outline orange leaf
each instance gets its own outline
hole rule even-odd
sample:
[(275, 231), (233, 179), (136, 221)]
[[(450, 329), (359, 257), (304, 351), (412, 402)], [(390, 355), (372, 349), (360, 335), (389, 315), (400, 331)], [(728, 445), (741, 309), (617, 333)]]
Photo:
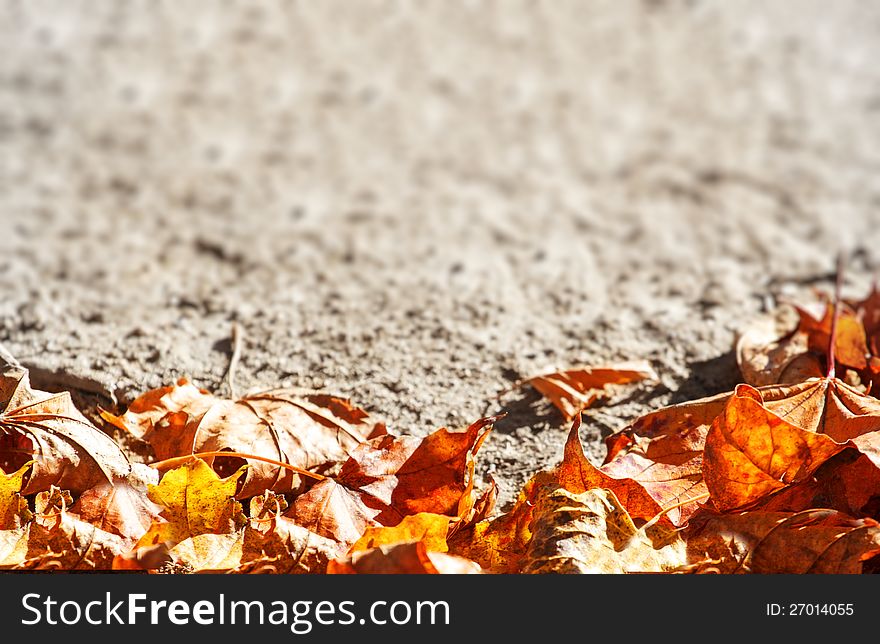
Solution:
[(369, 497), (368, 503), (382, 512), (376, 518), (382, 525), (395, 525), (405, 516), (422, 512), (457, 516), (464, 496), (472, 494), (473, 469), (471, 463), (497, 418), (482, 418), (461, 432), (442, 428), (423, 438), (410, 436), (398, 437), (385, 436), (362, 445), (353, 451), (350, 459), (343, 466), (338, 480), (350, 488), (360, 490)]
[(656, 374), (649, 363), (645, 361), (600, 367), (581, 367), (532, 377), (526, 381), (546, 397), (560, 410), (567, 421), (571, 420), (595, 401), (599, 396), (605, 394), (607, 385), (620, 385), (627, 384), (647, 378), (656, 378)]
[(628, 447), (617, 452), (613, 459), (598, 468), (592, 465), (584, 455), (578, 435), (580, 420), (576, 419), (566, 443), (564, 457), (558, 471), (560, 484), (571, 492), (579, 493), (594, 488), (605, 488), (613, 491), (623, 506), (633, 518), (651, 519), (667, 507), (675, 506), (663, 520), (681, 526), (697, 508), (697, 501), (706, 493), (701, 471), (702, 461), (701, 450), (706, 419), (718, 406), (716, 400), (710, 399), (697, 404), (671, 407), (641, 418), (623, 432), (632, 438)]
[(421, 513), (405, 517), (398, 525), (391, 527), (374, 527), (368, 528), (360, 539), (350, 547), (349, 554), (382, 546), (413, 542), (423, 542), (427, 550), (434, 552), (446, 552), (448, 548), (446, 540), (453, 518), (446, 516), (429, 513)]
[(835, 511), (818, 509), (799, 513), (785, 513), (756, 511), (724, 515), (707, 514), (692, 522), (685, 533), (691, 572), (711, 571), (725, 573), (860, 573), (864, 561), (880, 553), (880, 524), (870, 519), (857, 520)]
[[(331, 466), (346, 459), (350, 451), (371, 436), (385, 434), (384, 426), (368, 424), (366, 413), (340, 398), (319, 394), (299, 396), (292, 390), (278, 389), (250, 395), (236, 401), (218, 398), (182, 379), (174, 386), (150, 391), (135, 400), (124, 416), (118, 417), (103, 413), (105, 419), (149, 443), (159, 461), (201, 452), (227, 451), (255, 455), (284, 462), (304, 470)], [(238, 498), (248, 498), (268, 489), (285, 492), (299, 485), (299, 476), (284, 468), (259, 460), (245, 458), (250, 467), (238, 494)], [(243, 463), (240, 458), (214, 459), (213, 468), (222, 474), (230, 473)]]
[(482, 572), (479, 565), (462, 557), (436, 552), (429, 552), (423, 542), (416, 542), (381, 547), (356, 553), (345, 559), (330, 561), (327, 572), (331, 574), (478, 574)]
[(130, 540), (135, 541), (143, 535), (159, 515), (161, 507), (148, 498), (145, 486), (139, 488), (126, 480), (113, 485), (103, 483), (83, 493), (71, 508), (71, 512), (83, 520), (111, 533)]
[(369, 507), (364, 503), (362, 491), (351, 489), (333, 479), (328, 478), (314, 485), (310, 490), (296, 498), (292, 506), (285, 516), (291, 518), (294, 522), (323, 537), (334, 540), (346, 547), (357, 541), (368, 527), (379, 525), (375, 518), (380, 511)]
[(721, 510), (728, 510), (748, 505), (788, 485), (805, 480), (823, 463), (843, 448), (829, 437), (799, 427), (768, 410), (763, 404), (761, 392), (747, 385), (740, 385), (728, 402), (724, 413), (715, 420), (706, 440), (703, 464), (703, 474), (714, 505)]

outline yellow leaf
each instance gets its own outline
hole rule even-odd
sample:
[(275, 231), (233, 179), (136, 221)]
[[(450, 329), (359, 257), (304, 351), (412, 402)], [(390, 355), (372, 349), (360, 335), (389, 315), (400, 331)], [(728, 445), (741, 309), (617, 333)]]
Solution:
[(248, 466), (243, 466), (229, 477), (222, 479), (201, 459), (194, 459), (185, 465), (167, 472), (158, 485), (149, 485), (148, 498), (164, 508), (161, 514), (164, 521), (155, 521), (148, 532), (139, 540), (138, 546), (167, 542), (179, 543), (188, 538), (208, 533), (224, 534), (236, 531), (245, 521), (241, 505), (234, 498), (240, 477), (244, 475)]
[(428, 551), (444, 552), (448, 550), (446, 539), (450, 524), (454, 519), (447, 516), (424, 512), (404, 517), (398, 525), (391, 527), (374, 527), (368, 528), (360, 539), (349, 549), (349, 554), (374, 548), (385, 545), (413, 542), (422, 542)]
[(33, 516), (28, 507), (27, 501), (20, 493), (27, 475), (29, 474), (33, 461), (29, 461), (16, 471), (10, 474), (3, 474), (0, 469), (0, 530), (14, 529), (29, 521)]

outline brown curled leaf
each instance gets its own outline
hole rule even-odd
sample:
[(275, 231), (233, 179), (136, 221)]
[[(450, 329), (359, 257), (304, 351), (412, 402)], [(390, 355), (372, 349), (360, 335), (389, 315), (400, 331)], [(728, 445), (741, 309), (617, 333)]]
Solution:
[[(114, 416), (105, 412), (103, 416), (108, 422), (125, 429), (151, 446), (159, 461), (195, 453), (226, 451), (259, 456), (283, 462), (305, 470), (328, 469), (347, 459), (350, 452), (368, 438), (386, 434), (385, 425), (369, 423), (367, 414), (343, 399), (323, 394), (304, 394), (290, 389), (278, 389), (252, 394), (235, 401), (219, 398), (181, 378), (176, 385), (151, 391), (136, 399), (123, 416)], [(212, 458), (211, 465), (221, 474), (231, 473), (246, 461), (250, 466), (238, 494), (239, 498), (248, 498), (268, 489), (281, 492), (289, 491), (300, 485), (299, 476), (288, 469), (258, 459), (240, 458)]]
[(624, 385), (648, 378), (656, 379), (656, 373), (646, 360), (607, 366), (584, 366), (531, 377), (526, 382), (531, 385), (550, 400), (561, 411), (567, 423), (592, 404), (601, 396), (606, 394), (608, 385)]
[(131, 469), (128, 459), (115, 442), (92, 424), (76, 409), (68, 392), (50, 393), (32, 389), (27, 370), (10, 369), (0, 375), (0, 469), (9, 472), (17, 470), (26, 462), (33, 461), (32, 469), (22, 493), (28, 495), (50, 489), (53, 485), (78, 493), (102, 483), (113, 483), (129, 476)]

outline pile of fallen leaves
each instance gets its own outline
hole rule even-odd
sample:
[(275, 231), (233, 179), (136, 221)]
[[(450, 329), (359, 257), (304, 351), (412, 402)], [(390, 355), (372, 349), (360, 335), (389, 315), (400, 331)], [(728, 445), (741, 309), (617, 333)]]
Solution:
[(118, 444), (76, 410), (69, 395), (34, 391), (23, 370), (8, 371), (0, 377), (0, 568), (19, 570), (132, 570), (165, 572), (302, 573), (650, 572), (860, 573), (877, 570), (880, 559), (880, 404), (875, 376), (880, 372), (880, 294), (875, 290), (863, 302), (820, 303), (820, 310), (783, 308), (743, 331), (736, 352), (745, 381), (730, 393), (655, 410), (608, 438), (606, 462), (598, 467), (585, 457), (580, 441), (581, 413), (609, 388), (654, 376), (648, 364), (570, 369), (529, 379), (573, 423), (560, 465), (529, 480), (511, 510), (494, 518), (495, 484), (475, 491), (477, 453), (497, 418), (483, 418), (462, 431), (440, 429), (425, 437), (394, 436), (345, 399), (280, 389), (227, 400), (185, 382), (144, 393), (120, 416), (102, 412), (105, 421), (146, 447), (150, 464), (132, 463)]

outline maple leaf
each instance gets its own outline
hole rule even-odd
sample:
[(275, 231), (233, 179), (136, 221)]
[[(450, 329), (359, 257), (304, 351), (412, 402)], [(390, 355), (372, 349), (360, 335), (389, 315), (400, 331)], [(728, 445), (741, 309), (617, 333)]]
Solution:
[(584, 366), (532, 377), (525, 381), (549, 399), (560, 411), (567, 422), (571, 420), (592, 404), (602, 395), (606, 393), (608, 385), (624, 385), (648, 378), (656, 379), (656, 374), (649, 363), (642, 361), (607, 366)]
[(131, 469), (128, 459), (113, 440), (90, 423), (74, 406), (68, 392), (50, 393), (31, 388), (27, 370), (13, 369), (0, 375), (0, 468), (6, 471), (18, 470), (26, 461), (35, 461), (22, 493), (28, 495), (47, 490), (53, 485), (78, 493), (102, 483), (112, 483), (127, 478)]
[(161, 519), (153, 522), (150, 528), (138, 541), (138, 546), (156, 545), (160, 543), (177, 544), (191, 537), (209, 533), (220, 534), (235, 532), (245, 521), (241, 505), (235, 498), (236, 490), (247, 466), (242, 467), (232, 475), (222, 479), (201, 459), (193, 458), (187, 464), (165, 473), (158, 485), (149, 485), (148, 498), (162, 507)]
[(629, 441), (625, 449), (619, 441), (614, 457), (598, 468), (591, 464), (584, 454), (579, 437), (580, 419), (576, 417), (565, 446), (563, 459), (557, 470), (558, 481), (569, 492), (580, 493), (595, 488), (603, 488), (613, 491), (629, 514), (635, 518), (649, 519), (659, 514), (663, 508), (675, 506), (662, 521), (682, 525), (697, 508), (697, 502), (706, 492), (702, 477), (702, 459), (701, 452), (708, 420), (722, 405), (716, 399), (708, 399), (687, 405), (679, 405), (663, 409), (643, 417), (621, 432)]
[(414, 542), (380, 547), (355, 553), (348, 558), (331, 561), (327, 570), (328, 574), (478, 574), (483, 571), (478, 564), (461, 557), (444, 553), (429, 551), (423, 542)]
[(703, 464), (703, 475), (713, 503), (720, 510), (730, 510), (748, 505), (789, 485), (803, 481), (827, 460), (844, 448), (828, 436), (796, 425), (766, 408), (761, 392), (748, 385), (740, 385), (729, 399), (723, 414), (716, 418), (706, 439)]
[(737, 344), (737, 357), (745, 382), (757, 386), (776, 384), (792, 384), (826, 374), (833, 366), (843, 375), (846, 382), (875, 394), (880, 393), (880, 380), (876, 377), (880, 372), (880, 293), (875, 286), (864, 300), (843, 301), (839, 296), (839, 283), (834, 302), (822, 293), (818, 302), (805, 305), (784, 305), (769, 314), (755, 320), (740, 332)]
[(849, 574), (862, 572), (863, 562), (880, 553), (880, 524), (870, 519), (855, 519), (834, 510), (815, 509), (797, 513), (754, 511), (731, 514), (707, 514), (695, 519), (685, 532), (690, 564), (682, 569), (689, 572), (754, 573), (803, 573)]
[[(820, 466), (848, 446), (864, 455), (874, 468), (880, 467), (880, 401), (832, 377), (823, 377), (788, 386), (777, 385), (757, 389), (741, 384), (727, 403), (728, 410), (716, 420), (707, 439), (703, 464), (704, 474), (716, 508), (727, 510), (745, 506), (789, 486), (806, 480)], [(870, 482), (877, 477), (873, 472), (863, 481)]]
[(137, 484), (130, 480), (118, 482), (114, 485), (102, 483), (84, 492), (71, 507), (70, 511), (84, 521), (91, 523), (105, 531), (115, 534), (133, 542), (138, 540), (150, 527), (154, 520), (158, 518), (161, 507), (148, 498), (145, 484)]
[(29, 461), (16, 471), (6, 475), (0, 469), (0, 530), (8, 530), (18, 528), (30, 521), (33, 516), (29, 509), (27, 500), (20, 493), (33, 464)]
[(347, 547), (358, 540), (368, 527), (380, 525), (375, 518), (381, 510), (368, 507), (363, 498), (363, 493), (356, 489), (352, 489), (335, 480), (329, 478), (318, 483), (305, 493), (297, 497), (286, 515), (296, 523), (319, 535), (333, 540)]
[(356, 448), (342, 467), (338, 480), (351, 489), (360, 490), (367, 504), (380, 510), (376, 518), (383, 525), (395, 525), (405, 516), (424, 512), (453, 516), (468, 514), (473, 506), (473, 459), (488, 435), (498, 417), (487, 417), (477, 421), (461, 432), (442, 428), (422, 438), (411, 436), (396, 437), (384, 436)]
[[(268, 489), (281, 492), (289, 491), (299, 485), (300, 479), (292, 470), (270, 462), (274, 460), (305, 470), (326, 468), (346, 459), (350, 451), (368, 438), (385, 433), (384, 425), (368, 423), (366, 413), (340, 398), (321, 394), (298, 396), (293, 390), (277, 389), (246, 396), (236, 401), (218, 398), (181, 378), (176, 385), (151, 391), (136, 399), (122, 417), (103, 412), (105, 420), (147, 442), (152, 448), (157, 458), (162, 461), (192, 454), (227, 451), (242, 455), (250, 467), (238, 493), (239, 498), (248, 498)], [(219, 460), (214, 462), (215, 469), (225, 473)]]
[(801, 511), (811, 508), (824, 508), (833, 509), (852, 516), (880, 518), (880, 471), (868, 457), (851, 448), (847, 448), (829, 460), (817, 469), (813, 476), (798, 484), (790, 486), (762, 502), (761, 509), (767, 511)]
[[(668, 514), (673, 523), (682, 526), (700, 505), (687, 499), (699, 499), (708, 491), (716, 508), (730, 510), (748, 505), (808, 479), (822, 464), (847, 447), (855, 447), (876, 466), (880, 463), (880, 402), (835, 378), (823, 377), (792, 385), (777, 385), (755, 388), (741, 384), (734, 392), (664, 408), (646, 415), (607, 439), (609, 457), (597, 472), (584, 458), (571, 458), (565, 468), (569, 480), (582, 481), (579, 485), (568, 484), (573, 492), (593, 486), (613, 488), (634, 517), (648, 517), (654, 508), (637, 502), (644, 498), (632, 484), (639, 484), (660, 508), (685, 503)], [(637, 505), (632, 505), (629, 495), (635, 488)]]

